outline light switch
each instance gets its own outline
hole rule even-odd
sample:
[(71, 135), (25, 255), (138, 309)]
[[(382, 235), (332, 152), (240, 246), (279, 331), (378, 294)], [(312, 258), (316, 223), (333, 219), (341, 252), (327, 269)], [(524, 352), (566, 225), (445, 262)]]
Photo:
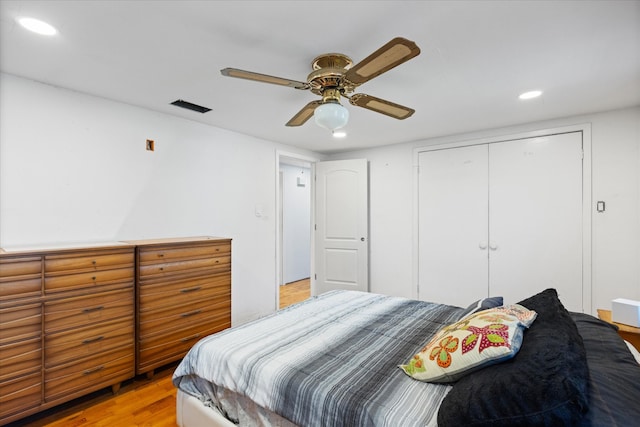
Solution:
[(605, 202), (603, 201), (597, 201), (597, 212), (604, 212), (605, 210)]

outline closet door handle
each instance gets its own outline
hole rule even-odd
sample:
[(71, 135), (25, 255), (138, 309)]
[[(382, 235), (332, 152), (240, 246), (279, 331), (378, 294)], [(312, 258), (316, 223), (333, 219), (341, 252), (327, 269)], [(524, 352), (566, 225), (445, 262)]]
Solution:
[(495, 243), (494, 242), (490, 242), (489, 244), (489, 248), (494, 251), (498, 249), (498, 245)]
[(488, 246), (487, 242), (485, 241), (481, 241), (479, 244), (479, 248), (483, 250), (486, 250)]

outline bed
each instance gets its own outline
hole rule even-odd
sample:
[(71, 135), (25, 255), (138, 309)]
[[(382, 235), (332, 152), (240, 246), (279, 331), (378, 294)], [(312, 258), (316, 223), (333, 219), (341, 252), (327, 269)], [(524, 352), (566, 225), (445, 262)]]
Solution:
[(200, 340), (177, 367), (172, 380), (178, 389), (177, 422), (182, 427), (247, 425), (282, 426), (517, 426), (539, 425), (632, 426), (640, 420), (640, 356), (618, 336), (614, 327), (589, 315), (567, 312), (553, 289), (548, 289), (512, 305), (503, 305), (500, 297), (474, 301), (466, 308), (353, 291), (334, 291), (310, 299), (253, 322), (238, 326)]

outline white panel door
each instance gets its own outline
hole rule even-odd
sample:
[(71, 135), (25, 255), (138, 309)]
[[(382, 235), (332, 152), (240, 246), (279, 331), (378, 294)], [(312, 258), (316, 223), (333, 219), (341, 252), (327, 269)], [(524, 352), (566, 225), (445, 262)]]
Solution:
[(547, 288), (555, 288), (567, 309), (583, 312), (582, 261), (582, 133), (575, 132), (492, 144), (489, 145), (490, 255), (489, 277), (491, 295), (502, 295), (506, 302), (516, 302)]
[(488, 295), (488, 238), (487, 234), (488, 214), (487, 181), (488, 177), (487, 162), (488, 149), (486, 145), (472, 146), (423, 152), (419, 154), (419, 279), (418, 299), (465, 307), (473, 301)]
[(368, 172), (366, 159), (316, 162), (316, 270), (315, 295), (337, 289), (348, 289), (368, 292)]

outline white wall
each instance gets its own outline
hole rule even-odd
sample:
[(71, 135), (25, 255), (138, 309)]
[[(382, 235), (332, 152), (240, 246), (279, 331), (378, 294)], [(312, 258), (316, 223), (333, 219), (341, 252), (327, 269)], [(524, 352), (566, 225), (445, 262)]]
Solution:
[[(0, 82), (0, 246), (199, 235), (227, 236), (233, 239), (233, 321), (235, 325), (275, 310), (275, 194), (277, 170), (275, 151), (281, 149), (311, 157), (324, 156), (111, 101), (64, 90), (3, 74)], [(640, 108), (635, 108), (446, 137), (337, 155), (332, 158), (367, 158), (370, 163), (370, 291), (409, 297), (414, 295), (412, 250), (413, 178), (412, 152), (417, 147), (586, 123), (592, 124), (592, 201), (606, 200), (608, 210), (602, 214), (593, 213), (593, 306), (608, 308), (612, 298), (622, 297), (640, 300)], [(145, 152), (145, 139), (155, 139), (156, 152)], [(255, 216), (255, 205), (261, 205), (265, 216)]]
[[(283, 213), (283, 280), (284, 284), (310, 277), (310, 243), (311, 193), (310, 168), (281, 164), (280, 169), (283, 174), (283, 191), (282, 195)], [(298, 185), (298, 178), (304, 179), (304, 185)]]
[[(304, 151), (185, 120), (3, 74), (0, 79), (0, 246), (5, 247), (59, 243), (205, 235), (233, 238), (232, 285), (232, 322), (236, 324), (275, 311), (275, 225), (276, 149), (310, 155)], [(145, 151), (145, 139), (155, 140), (155, 152)], [(255, 206), (260, 204), (264, 213), (260, 218), (255, 215)]]
[[(592, 198), (594, 206), (592, 216), (592, 313), (598, 308), (610, 309), (610, 300), (619, 297), (640, 300), (640, 107), (608, 112), (464, 134), (335, 155), (330, 159), (367, 158), (370, 164), (370, 288), (373, 292), (411, 297), (415, 295), (415, 282), (412, 277), (414, 266), (412, 259), (412, 246), (415, 236), (412, 224), (414, 187), (413, 176), (413, 150), (417, 147), (464, 141), (586, 123), (591, 123), (592, 135)], [(595, 203), (598, 199), (606, 202), (606, 213), (595, 213)]]

